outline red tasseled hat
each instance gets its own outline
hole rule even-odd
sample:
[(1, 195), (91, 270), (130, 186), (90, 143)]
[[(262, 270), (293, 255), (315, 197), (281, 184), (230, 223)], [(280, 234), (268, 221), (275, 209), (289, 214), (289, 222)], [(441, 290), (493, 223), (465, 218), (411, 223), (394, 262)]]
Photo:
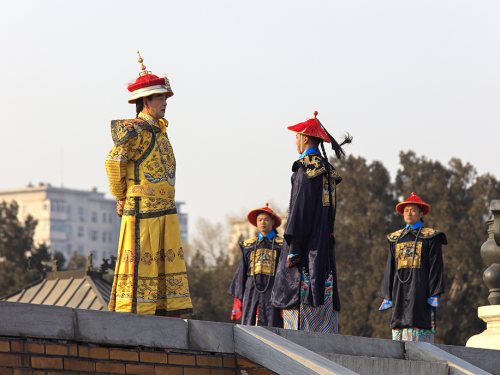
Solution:
[(130, 103), (135, 103), (136, 99), (149, 96), (153, 94), (165, 94), (167, 98), (173, 96), (173, 92), (170, 85), (169, 81), (166, 77), (164, 78), (160, 78), (149, 71), (147, 71), (145, 66), (142, 64), (143, 60), (140, 55), (138, 50), (139, 59), (138, 61), (141, 65), (141, 73), (139, 73), (139, 78), (133, 83), (128, 86), (128, 90), (132, 93), (132, 97), (127, 101)]
[(315, 137), (319, 138), (326, 142), (330, 143), (331, 141), (320, 123), (316, 118), (318, 112), (316, 110), (313, 118), (301, 123), (286, 128), (297, 133)]
[(129, 85), (128, 88), (129, 91), (132, 92), (139, 89), (145, 88), (150, 86), (161, 85), (165, 85), (165, 80), (164, 78), (160, 78), (153, 74), (148, 74), (146, 75), (140, 76), (135, 82), (135, 83)]
[(418, 205), (422, 207), (423, 214), (425, 215), (431, 212), (431, 206), (423, 201), (422, 201), (420, 197), (416, 195), (413, 191), (411, 195), (411, 196), (403, 202), (398, 203), (396, 206), (396, 210), (399, 214), (403, 215), (405, 206), (409, 204), (414, 204)]
[(274, 229), (280, 226), (281, 224), (281, 218), (276, 214), (268, 207), (268, 203), (265, 204), (267, 205), (263, 208), (255, 209), (249, 212), (247, 217), (249, 221), (253, 226), (257, 226), (257, 216), (261, 213), (267, 213), (271, 215), (271, 216), (275, 221), (273, 228)]

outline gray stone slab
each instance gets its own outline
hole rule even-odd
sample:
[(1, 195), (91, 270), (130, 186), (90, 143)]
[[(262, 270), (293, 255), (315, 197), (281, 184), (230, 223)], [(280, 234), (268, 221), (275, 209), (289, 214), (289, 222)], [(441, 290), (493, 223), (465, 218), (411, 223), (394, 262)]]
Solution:
[(406, 374), (404, 375), (417, 374), (448, 375), (448, 365), (444, 363), (439, 363), (416, 361), (411, 361), (399, 359), (381, 358), (354, 356), (329, 353), (317, 353), (322, 356), (338, 364), (355, 372), (360, 375), (397, 375)]
[(205, 321), (195, 320), (187, 320), (188, 326), (188, 341), (190, 349), (195, 350), (224, 353), (234, 353), (234, 345), (233, 330), (234, 324)]
[(492, 375), (492, 374), (461, 359), (431, 344), (423, 342), (405, 342), (406, 355), (408, 360), (415, 361), (423, 361), (447, 363), (450, 369), (450, 375)]
[(184, 349), (189, 350), (187, 336), (187, 324), (183, 319), (157, 316), (142, 315), (104, 311), (96, 311), (79, 309), (75, 309), (75, 340), (107, 345), (144, 346), (161, 348)]
[(491, 211), (496, 210), (500, 210), (500, 200), (492, 200), (490, 204), (490, 209)]
[(73, 310), (68, 308), (40, 305), (0, 301), (0, 336), (12, 336), (51, 339), (73, 340), (75, 334), (74, 325), (74, 314)]
[(500, 375), (500, 351), (496, 350), (488, 349), (475, 348), (459, 346), (445, 345), (434, 345), (439, 348), (478, 367), (495, 375)]
[(399, 341), (342, 335), (329, 334), (289, 330), (279, 328), (275, 328), (271, 330), (289, 340), (314, 352), (331, 353), (349, 355), (387, 358), (398, 359), (404, 359), (404, 343)]
[(234, 325), (235, 352), (279, 374), (322, 375), (354, 375), (356, 373), (296, 344), (261, 327)]

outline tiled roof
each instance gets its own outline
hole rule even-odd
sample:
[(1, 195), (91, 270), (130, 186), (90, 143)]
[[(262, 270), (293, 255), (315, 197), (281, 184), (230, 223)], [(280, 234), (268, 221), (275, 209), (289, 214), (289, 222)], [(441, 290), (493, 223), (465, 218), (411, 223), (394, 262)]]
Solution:
[(35, 282), (22, 289), (0, 299), (2, 301), (49, 305), (64, 306), (74, 308), (97, 310), (108, 310), (108, 306), (111, 290), (111, 286), (107, 281), (103, 280), (100, 273), (91, 271), (56, 271), (47, 273), (46, 277)]

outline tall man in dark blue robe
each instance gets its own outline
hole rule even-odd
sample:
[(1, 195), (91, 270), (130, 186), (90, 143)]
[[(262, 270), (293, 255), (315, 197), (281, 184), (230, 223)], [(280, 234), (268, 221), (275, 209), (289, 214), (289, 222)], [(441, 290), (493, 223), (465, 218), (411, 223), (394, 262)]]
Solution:
[[(330, 142), (338, 158), (344, 155), (341, 145), (351, 142), (350, 136), (340, 145), (329, 134), (316, 117), (316, 111), (314, 118), (287, 128), (297, 133), (297, 150), (301, 157), (292, 165), (292, 187), (288, 217), (284, 235), (285, 239), (278, 266), (271, 299), (272, 305), (283, 310), (284, 328), (317, 332), (338, 333), (338, 313), (340, 309), (336, 272), (334, 226), (336, 211), (336, 186), (343, 180), (328, 161), (322, 142)], [(318, 147), (320, 145), (323, 151), (323, 156)]]
[(242, 324), (275, 327), (283, 327), (283, 321), (280, 310), (271, 306), (270, 300), (275, 278), (276, 265), (281, 253), (284, 238), (279, 237), (276, 230), (281, 224), (281, 218), (270, 209), (267, 203), (264, 208), (255, 209), (249, 212), (248, 217), (249, 222), (258, 228), (259, 234), (240, 243), (242, 255), (228, 292), (234, 299), (234, 304), (231, 319), (236, 320), (242, 317)]

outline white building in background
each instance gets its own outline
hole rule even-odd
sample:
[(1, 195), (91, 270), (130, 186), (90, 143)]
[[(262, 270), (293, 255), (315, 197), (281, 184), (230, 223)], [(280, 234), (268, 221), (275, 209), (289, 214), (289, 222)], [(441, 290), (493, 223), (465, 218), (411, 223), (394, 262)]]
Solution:
[[(49, 184), (40, 183), (38, 187), (30, 186), (25, 188), (0, 191), (0, 201), (16, 201), (19, 206), (19, 219), (24, 220), (29, 214), (39, 221), (34, 234), (35, 244), (46, 243), (53, 253), (57, 251), (62, 252), (68, 261), (74, 251), (86, 256), (89, 252), (93, 253), (95, 265), (99, 265), (102, 258), (107, 259), (112, 255), (117, 256), (121, 220), (116, 213), (116, 200), (104, 198), (104, 193), (98, 192), (96, 188), (91, 191), (86, 191), (54, 187)], [(178, 213), (182, 241), (187, 243), (187, 214)], [(177, 202), (177, 209), (179, 209), (183, 202)]]

